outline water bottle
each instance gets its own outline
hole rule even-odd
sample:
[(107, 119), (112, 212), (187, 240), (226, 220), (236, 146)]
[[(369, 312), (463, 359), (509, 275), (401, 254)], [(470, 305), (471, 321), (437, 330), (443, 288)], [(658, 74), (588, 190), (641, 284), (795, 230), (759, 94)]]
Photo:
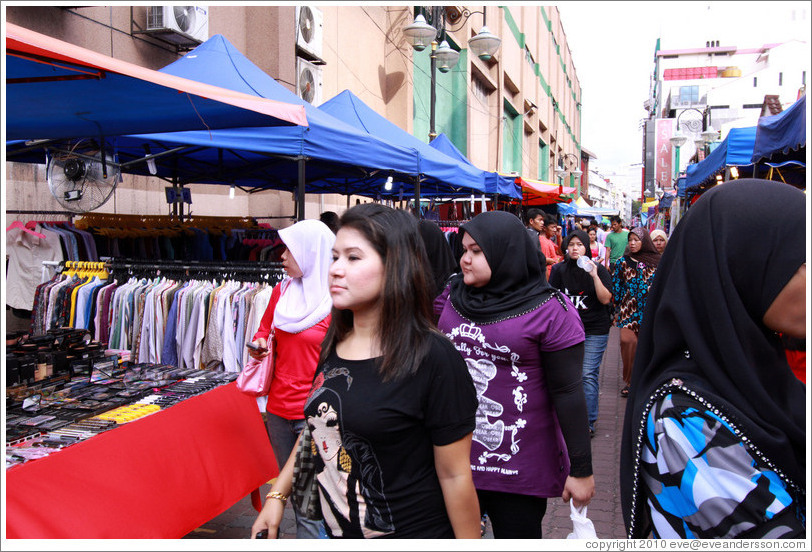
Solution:
[(578, 266), (587, 272), (591, 272), (592, 268), (593, 268), (593, 264), (587, 257), (583, 256), (579, 256), (576, 262)]

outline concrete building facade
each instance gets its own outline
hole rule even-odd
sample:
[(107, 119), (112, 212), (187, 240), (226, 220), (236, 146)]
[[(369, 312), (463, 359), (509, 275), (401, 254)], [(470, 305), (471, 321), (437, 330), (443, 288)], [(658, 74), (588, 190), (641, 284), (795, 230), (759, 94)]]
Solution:
[[(717, 143), (725, 138), (729, 129), (756, 126), (759, 116), (773, 114), (761, 112), (765, 106), (772, 103), (776, 112), (780, 112), (798, 99), (805, 89), (810, 67), (809, 43), (792, 38), (784, 42), (751, 47), (721, 44), (717, 41), (708, 41), (702, 47), (655, 51), (655, 68), (650, 97), (646, 104), (650, 117), (646, 124), (655, 125), (657, 120), (671, 119), (674, 132), (678, 120), (680, 132), (687, 136), (688, 140), (679, 150), (678, 166), (673, 174), (684, 172), (689, 163), (701, 161), (704, 154), (704, 145), (700, 140), (701, 132), (710, 126), (718, 132)], [(654, 187), (667, 188), (674, 184), (667, 178), (654, 183), (653, 177), (651, 147), (657, 147), (651, 139), (645, 148), (647, 195), (653, 195)], [(672, 152), (673, 163), (677, 162), (676, 152)]]
[[(581, 158), (580, 113), (581, 89), (557, 7), (513, 6), (485, 6), (488, 29), (503, 40), (499, 52), (486, 62), (468, 53), (467, 42), (483, 25), (482, 7), (444, 7), (446, 34), (450, 44), (462, 52), (456, 68), (437, 77), (437, 132), (445, 132), (476, 166), (486, 170), (515, 171), (530, 178), (555, 181), (554, 169), (560, 158), (570, 172)], [(418, 8), (407, 6), (343, 6), (319, 4), (308, 7), (316, 14), (315, 43), (304, 44), (297, 23), (301, 7), (218, 5), (202, 7), (208, 28), (197, 37), (201, 40), (220, 33), (253, 62), (293, 92), (297, 90), (299, 69), (307, 64), (316, 74), (314, 106), (347, 88), (390, 121), (428, 142), (429, 51), (413, 52), (402, 31), (413, 20)], [(173, 62), (188, 51), (164, 35), (148, 33), (148, 6), (85, 6), (61, 7), (10, 5), (6, 7), (6, 21), (79, 46), (155, 70)], [(249, 195), (238, 191), (233, 199), (228, 199), (229, 186), (192, 185), (193, 214), (207, 215), (279, 217), (274, 224), (281, 227), (291, 223), (294, 204), (292, 192), (268, 190)], [(44, 165), (6, 163), (6, 206), (8, 210), (63, 210), (49, 194)], [(164, 181), (125, 173), (111, 200), (97, 211), (114, 213), (167, 214)], [(315, 218), (323, 210), (343, 211), (351, 201), (343, 195), (307, 195), (305, 218)], [(579, 186), (569, 172), (564, 184)], [(26, 218), (9, 214), (9, 220)]]

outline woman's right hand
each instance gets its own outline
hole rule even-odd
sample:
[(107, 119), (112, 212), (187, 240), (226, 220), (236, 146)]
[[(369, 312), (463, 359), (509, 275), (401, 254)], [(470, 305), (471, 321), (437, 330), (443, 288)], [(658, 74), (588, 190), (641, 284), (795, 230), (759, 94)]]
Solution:
[(279, 527), (284, 513), (285, 503), (278, 499), (272, 498), (267, 498), (251, 529), (251, 538), (255, 539), (258, 532), (263, 530), (267, 530), (268, 534), (267, 538), (272, 539), (278, 538)]
[(249, 356), (257, 360), (261, 360), (268, 356), (269, 352), (267, 348), (267, 342), (265, 338), (258, 338), (253, 342), (259, 346), (257, 350), (249, 348)]

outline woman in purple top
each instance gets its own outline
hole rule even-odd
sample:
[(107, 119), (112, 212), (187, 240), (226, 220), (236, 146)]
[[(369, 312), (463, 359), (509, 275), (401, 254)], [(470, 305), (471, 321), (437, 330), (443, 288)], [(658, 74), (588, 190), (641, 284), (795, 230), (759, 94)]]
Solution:
[(546, 510), (547, 498), (560, 496), (565, 500), (573, 500), (576, 507), (589, 504), (594, 492), (586, 406), (581, 378), (585, 333), (580, 317), (570, 301), (547, 283), (539, 254), (519, 219), (507, 212), (493, 211), (480, 214), (459, 229), (464, 251), (460, 263), (462, 274), (454, 276), (446, 289), (434, 302), (439, 329), (448, 336), (465, 359), (476, 386), (479, 404), (471, 451), (472, 472), (482, 512), (490, 517), (495, 538), (541, 538), (541, 521)]

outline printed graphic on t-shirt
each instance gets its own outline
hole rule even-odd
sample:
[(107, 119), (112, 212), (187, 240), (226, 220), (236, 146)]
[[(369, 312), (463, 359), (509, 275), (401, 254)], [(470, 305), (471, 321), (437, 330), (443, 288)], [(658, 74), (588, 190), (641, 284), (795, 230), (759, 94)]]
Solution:
[(565, 286), (563, 292), (572, 303), (577, 310), (588, 310), (588, 306), (586, 305), (585, 301), (587, 297), (584, 291), (577, 293), (571, 293)]
[(342, 376), (346, 379), (348, 391), (352, 383), (352, 378), (347, 368), (338, 368), (318, 377), (314, 385), (314, 389), (305, 408), (307, 421), (313, 438), (313, 446), (319, 454), (316, 463), (316, 479), (320, 487), (321, 508), (324, 519), (333, 537), (356, 537), (373, 538), (393, 533), (395, 529), (389, 505), (383, 487), (383, 479), (380, 465), (370, 444), (364, 439), (342, 428), (341, 397), (329, 387), (323, 387), (323, 381)]
[[(477, 470), (482, 469), (489, 464), (496, 464), (509, 461), (521, 448), (519, 434), (526, 426), (526, 420), (520, 417), (512, 424), (508, 425), (501, 419), (507, 407), (489, 396), (488, 389), (490, 382), (496, 377), (497, 371), (496, 361), (511, 365), (511, 376), (517, 381), (511, 392), (513, 403), (510, 407), (522, 413), (529, 398), (521, 383), (527, 380), (527, 374), (519, 369), (521, 362), (518, 354), (509, 350), (507, 346), (488, 343), (482, 330), (472, 322), (459, 325), (446, 334), (452, 341), (465, 360), (477, 391), (478, 405), (476, 416), (476, 427), (473, 433), (473, 440), (487, 449), (476, 459), (481, 466), (471, 468)], [(510, 453), (494, 453), (507, 439), (510, 443), (509, 448)], [(477, 343), (473, 346), (459, 338), (464, 338)]]

